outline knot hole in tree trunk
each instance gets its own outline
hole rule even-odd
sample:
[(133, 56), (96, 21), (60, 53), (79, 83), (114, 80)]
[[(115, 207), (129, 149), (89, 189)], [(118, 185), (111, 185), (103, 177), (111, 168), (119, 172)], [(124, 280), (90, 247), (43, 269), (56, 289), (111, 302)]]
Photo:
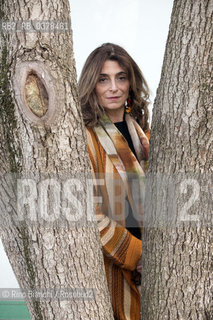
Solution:
[(46, 113), (48, 109), (49, 100), (48, 93), (43, 82), (37, 74), (33, 71), (31, 71), (27, 76), (25, 86), (25, 99), (26, 103), (29, 108), (36, 116), (40, 118), (44, 116)]

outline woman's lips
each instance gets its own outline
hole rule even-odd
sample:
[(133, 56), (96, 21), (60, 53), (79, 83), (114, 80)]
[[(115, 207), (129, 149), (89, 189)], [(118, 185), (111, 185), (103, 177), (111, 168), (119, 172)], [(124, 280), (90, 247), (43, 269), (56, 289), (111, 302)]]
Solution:
[(115, 100), (121, 98), (118, 96), (114, 96), (116, 97), (109, 97), (106, 99), (111, 100)]

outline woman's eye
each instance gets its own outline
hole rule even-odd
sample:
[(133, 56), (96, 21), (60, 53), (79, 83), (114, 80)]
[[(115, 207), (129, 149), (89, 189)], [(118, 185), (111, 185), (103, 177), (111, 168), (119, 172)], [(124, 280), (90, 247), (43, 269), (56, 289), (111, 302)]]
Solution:
[(121, 81), (125, 81), (127, 78), (124, 76), (120, 76), (118, 79)]
[(107, 81), (107, 78), (100, 78), (99, 81), (100, 82), (102, 83)]

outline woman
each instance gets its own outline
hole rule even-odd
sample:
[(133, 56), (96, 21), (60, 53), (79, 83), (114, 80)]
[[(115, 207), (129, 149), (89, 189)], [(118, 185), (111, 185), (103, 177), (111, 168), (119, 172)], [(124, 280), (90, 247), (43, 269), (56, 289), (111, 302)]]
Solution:
[(148, 106), (149, 91), (145, 80), (138, 66), (125, 50), (119, 46), (111, 43), (106, 43), (93, 51), (87, 59), (82, 71), (79, 82), (79, 92), (84, 121), (86, 126), (89, 154), (93, 173), (97, 179), (102, 179), (102, 183), (96, 187), (96, 194), (102, 197), (102, 203), (96, 204), (96, 210), (103, 251), (106, 274), (115, 318), (121, 320), (140, 320), (140, 294), (137, 287), (140, 283), (142, 245), (140, 224), (142, 211), (143, 182), (144, 174), (143, 166), (148, 157), (148, 140), (145, 133), (149, 134), (148, 115)]

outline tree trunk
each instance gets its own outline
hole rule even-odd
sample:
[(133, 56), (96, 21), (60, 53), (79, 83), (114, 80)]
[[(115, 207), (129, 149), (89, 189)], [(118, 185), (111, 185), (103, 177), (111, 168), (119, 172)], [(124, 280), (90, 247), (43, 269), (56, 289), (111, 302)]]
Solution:
[[(1, 237), (8, 257), (21, 288), (28, 290), (36, 289), (35, 294), (41, 294), (41, 299), (36, 299), (30, 295), (26, 295), (26, 301), (33, 319), (113, 319), (105, 275), (99, 235), (91, 202), (92, 185), (88, 182), (90, 167), (88, 158), (84, 128), (78, 101), (75, 65), (73, 54), (72, 34), (69, 28), (69, 3), (64, 0), (52, 1), (38, 0), (23, 1), (1, 0), (0, 18), (3, 22), (0, 43), (1, 52), (0, 89), (0, 122), (0, 170), (1, 174), (0, 185)], [(51, 298), (44, 298), (45, 292)]]
[(155, 100), (151, 134), (149, 167), (147, 179), (146, 200), (143, 234), (142, 299), (142, 318), (146, 320), (179, 319), (208, 320), (213, 319), (212, 290), (213, 277), (212, 268), (212, 215), (213, 209), (212, 202), (213, 142), (212, 81), (213, 41), (213, 0), (175, 0), (172, 14), (161, 79)]

